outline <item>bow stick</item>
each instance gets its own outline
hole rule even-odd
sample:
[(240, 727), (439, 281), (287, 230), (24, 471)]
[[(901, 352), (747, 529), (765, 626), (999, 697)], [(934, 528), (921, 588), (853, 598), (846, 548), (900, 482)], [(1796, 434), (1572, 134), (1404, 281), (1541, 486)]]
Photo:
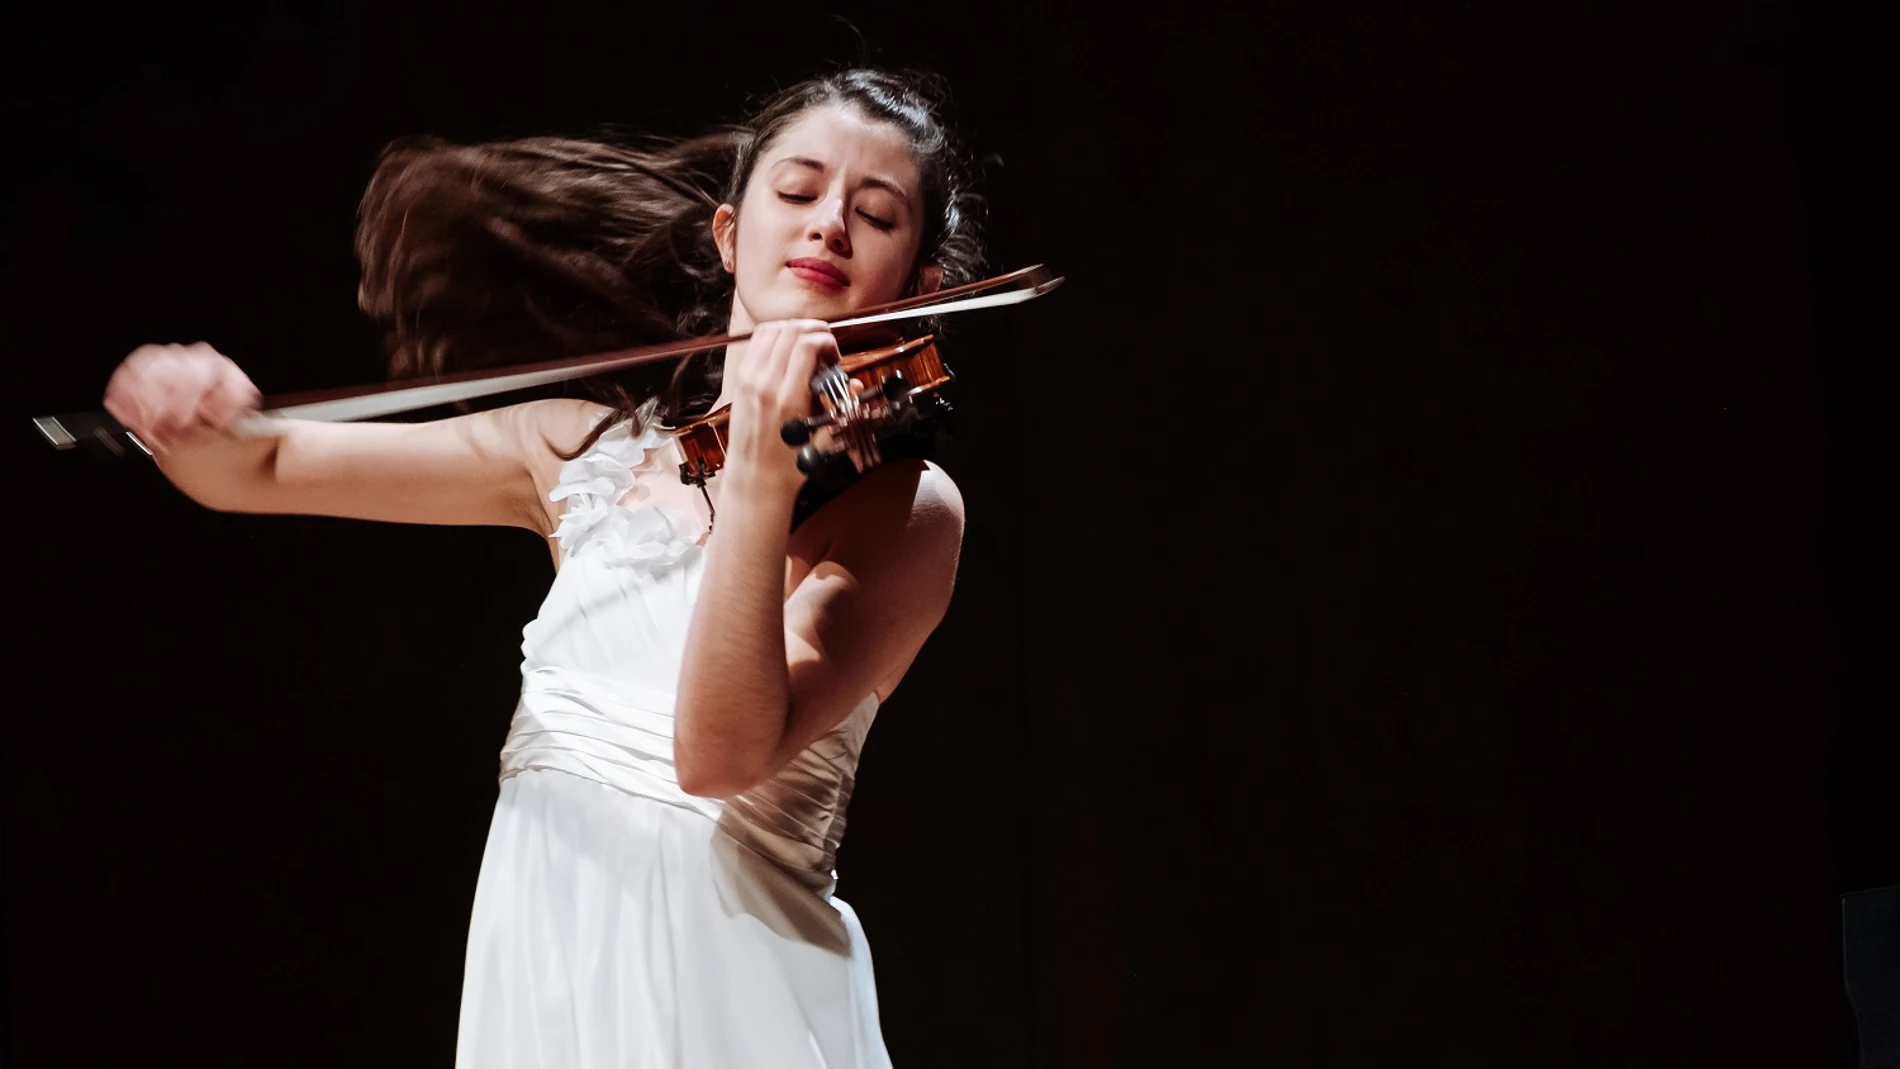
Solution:
[[(232, 428), (241, 435), (269, 435), (283, 419), (346, 422), (395, 414), (604, 373), (726, 346), (752, 337), (749, 332), (647, 346), (529, 364), (436, 376), (421, 384), (383, 383), (366, 386), (268, 397), (258, 411)], [(1065, 281), (1039, 264), (1006, 274), (922, 296), (897, 300), (827, 324), (835, 330), (1021, 303), (1046, 294)], [(54, 448), (68, 451), (87, 439), (100, 441), (117, 454), (123, 452), (112, 436), (121, 435), (149, 454), (149, 450), (106, 412), (34, 417), (35, 426)]]

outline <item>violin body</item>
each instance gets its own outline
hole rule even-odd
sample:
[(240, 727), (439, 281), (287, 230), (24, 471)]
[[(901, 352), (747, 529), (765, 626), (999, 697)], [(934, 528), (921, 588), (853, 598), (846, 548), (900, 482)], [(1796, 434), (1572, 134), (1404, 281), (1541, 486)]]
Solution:
[[(937, 392), (954, 378), (938, 351), (932, 334), (918, 338), (842, 357), (836, 365), (819, 370), (812, 381), (813, 409), (810, 416), (788, 420), (780, 432), (787, 445), (800, 448), (798, 466), (808, 477), (816, 477), (841, 460), (848, 460), (858, 475), (883, 462), (880, 440), (891, 434), (912, 431), (919, 422), (946, 415), (950, 406)], [(683, 483), (701, 486), (725, 465), (729, 409), (721, 408), (673, 430), (683, 457), (679, 472)]]

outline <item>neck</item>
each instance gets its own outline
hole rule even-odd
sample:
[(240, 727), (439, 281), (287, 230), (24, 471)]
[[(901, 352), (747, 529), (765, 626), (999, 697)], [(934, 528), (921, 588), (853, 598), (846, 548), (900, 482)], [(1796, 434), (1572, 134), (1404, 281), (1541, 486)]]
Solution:
[[(750, 333), (756, 326), (735, 295), (725, 333), (729, 335)], [(749, 342), (741, 341), (726, 346), (722, 368), (730, 368), (736, 360), (742, 358)], [(719, 394), (708, 411), (715, 411), (730, 402), (730, 379), (722, 371)]]

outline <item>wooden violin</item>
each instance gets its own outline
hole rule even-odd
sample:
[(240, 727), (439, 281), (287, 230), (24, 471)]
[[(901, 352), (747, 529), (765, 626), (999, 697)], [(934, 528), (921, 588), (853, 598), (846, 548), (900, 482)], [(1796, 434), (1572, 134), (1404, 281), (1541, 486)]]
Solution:
[[(839, 457), (847, 458), (858, 474), (882, 462), (880, 439), (888, 433), (909, 431), (919, 422), (947, 415), (949, 404), (937, 391), (954, 378), (937, 349), (934, 334), (843, 356), (837, 363), (821, 369), (813, 376), (814, 414), (785, 421), (779, 432), (786, 445), (799, 448), (798, 468), (808, 476), (817, 476)], [(701, 486), (724, 465), (729, 409), (723, 407), (673, 430), (684, 459), (680, 467), (682, 482)]]

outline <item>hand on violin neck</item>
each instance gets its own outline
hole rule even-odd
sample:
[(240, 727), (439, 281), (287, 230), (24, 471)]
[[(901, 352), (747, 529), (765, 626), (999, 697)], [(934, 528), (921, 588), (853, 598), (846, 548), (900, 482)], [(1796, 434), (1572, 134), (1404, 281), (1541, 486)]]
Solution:
[(730, 350), (724, 373), (724, 391), (730, 408), (725, 470), (730, 483), (727, 492), (760, 492), (791, 501), (807, 478), (797, 467), (797, 452), (786, 445), (780, 430), (789, 418), (810, 416), (813, 404), (811, 382), (816, 370), (839, 361), (838, 343), (825, 322), (818, 320), (788, 320), (759, 324), (743, 347)]

